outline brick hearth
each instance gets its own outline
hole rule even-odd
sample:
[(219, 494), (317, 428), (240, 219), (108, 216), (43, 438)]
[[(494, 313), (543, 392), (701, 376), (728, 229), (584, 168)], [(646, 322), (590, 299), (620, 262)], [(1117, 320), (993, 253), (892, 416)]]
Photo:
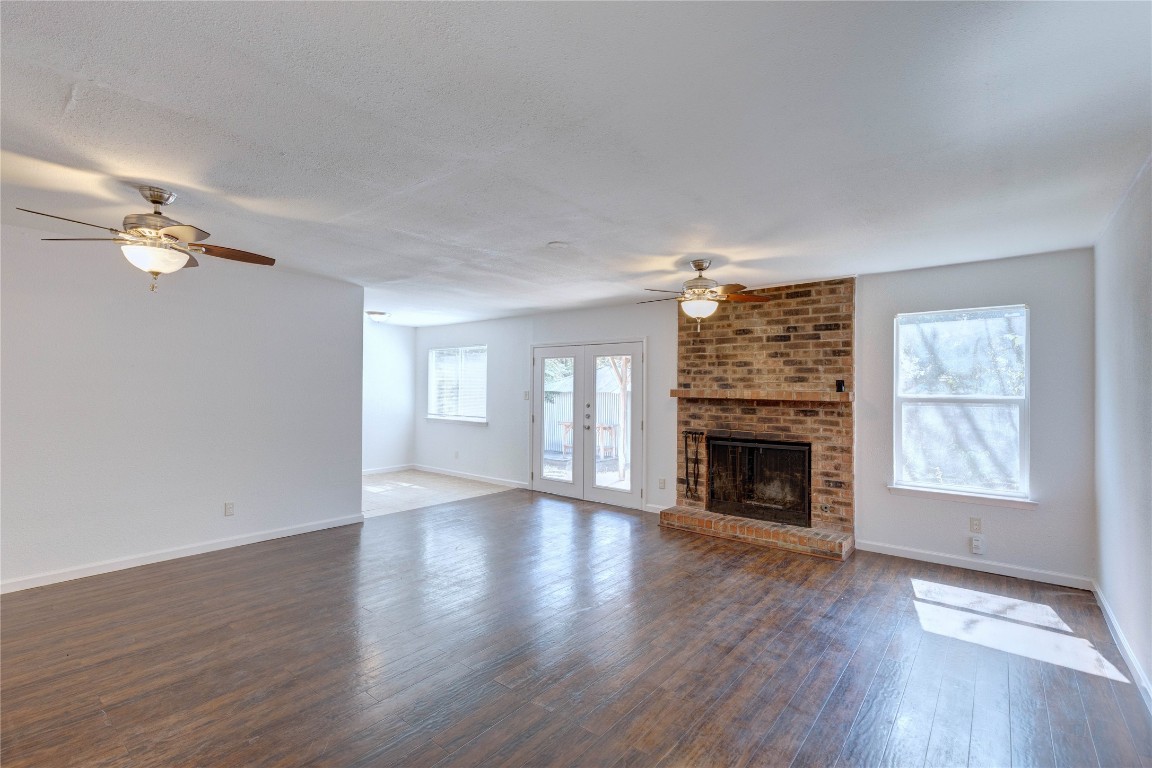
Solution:
[[(846, 558), (854, 548), (853, 442), (854, 359), (853, 354), (854, 279), (844, 279), (756, 291), (774, 300), (764, 303), (722, 303), (716, 313), (697, 329), (696, 322), (680, 315), (678, 387), (670, 393), (678, 398), (678, 433), (693, 429), (712, 437), (807, 442), (812, 445), (812, 529), (754, 520), (707, 511), (708, 487), (707, 450), (700, 442), (699, 493), (690, 495), (685, 480), (686, 457), (682, 438), (678, 442), (677, 506), (661, 513), (661, 525), (827, 557)], [(837, 392), (836, 380), (844, 381), (844, 392)]]
[(675, 507), (661, 512), (661, 526), (731, 539), (834, 559), (843, 560), (852, 552), (854, 543), (852, 534), (801, 528), (777, 523), (708, 512), (703, 510)]

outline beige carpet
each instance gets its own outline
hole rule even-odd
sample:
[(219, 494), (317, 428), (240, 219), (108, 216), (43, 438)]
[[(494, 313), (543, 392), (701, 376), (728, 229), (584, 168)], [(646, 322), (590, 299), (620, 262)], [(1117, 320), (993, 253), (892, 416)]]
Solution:
[(362, 510), (365, 517), (372, 517), (505, 491), (513, 487), (418, 470), (402, 470), (393, 472), (364, 475), (362, 483)]

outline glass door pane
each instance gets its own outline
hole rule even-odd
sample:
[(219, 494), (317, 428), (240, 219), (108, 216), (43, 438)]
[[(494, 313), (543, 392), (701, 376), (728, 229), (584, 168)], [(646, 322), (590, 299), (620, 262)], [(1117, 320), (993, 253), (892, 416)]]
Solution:
[(542, 445), (540, 475), (543, 479), (570, 483), (573, 481), (574, 429), (579, 429), (579, 425), (575, 424), (574, 413), (575, 357), (545, 357), (543, 363), (542, 419), (539, 426)]
[(632, 381), (633, 355), (594, 355), (595, 380), (594, 389), (594, 443), (592, 460), (595, 467), (594, 486), (628, 492), (632, 491), (631, 462)]

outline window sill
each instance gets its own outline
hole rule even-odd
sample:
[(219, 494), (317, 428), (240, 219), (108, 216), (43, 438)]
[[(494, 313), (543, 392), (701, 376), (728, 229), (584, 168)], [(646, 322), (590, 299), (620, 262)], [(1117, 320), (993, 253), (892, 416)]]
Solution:
[(1023, 509), (1036, 509), (1040, 503), (1030, 499), (948, 491), (934, 490), (893, 485), (887, 485), (890, 494), (927, 498), (988, 506), (993, 506)]
[(462, 417), (438, 416), (430, 415), (426, 415), (426, 419), (429, 421), (450, 422), (454, 423), (473, 424), (486, 426), (488, 423), (487, 419), (482, 419)]

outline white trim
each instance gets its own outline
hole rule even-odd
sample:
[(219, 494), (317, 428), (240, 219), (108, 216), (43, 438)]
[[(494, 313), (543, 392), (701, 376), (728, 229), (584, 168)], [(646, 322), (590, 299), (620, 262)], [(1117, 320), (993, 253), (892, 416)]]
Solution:
[(671, 508), (664, 505), (656, 504), (645, 504), (644, 511), (659, 513), (667, 509)]
[(1152, 685), (1147, 674), (1140, 664), (1125, 636), (1098, 583), (1093, 580), (1092, 590), (1104, 616), (1108, 628), (1122, 656), (1129, 668), (1141, 697), (1150, 714), (1152, 714)]
[(489, 423), (487, 418), (456, 416), (440, 416), (428, 414), (424, 417), (430, 421), (436, 421), (462, 423), (473, 424), (485, 426)]
[(353, 515), (246, 534), (120, 558), (13, 579), (0, 584), (0, 593), (7, 593), (121, 570), (184, 557), (337, 527), (362, 523), (364, 519), (362, 512)]
[(529, 489), (529, 483), (524, 481), (520, 481), (475, 474), (426, 465), (416, 464), (410, 468), (423, 471), (486, 482), (494, 484), (505, 485), (509, 486), (513, 488), (525, 489)]
[(1094, 582), (1090, 578), (1064, 573), (1026, 567), (1000, 562), (954, 555), (938, 552), (857, 539), (855, 543), (856, 549), (957, 567), (1059, 585), (1092, 592)]
[(415, 468), (415, 464), (403, 464), (377, 468), (367, 468), (362, 470), (362, 475), (377, 474), (395, 472), (413, 469)]
[(1029, 499), (1009, 497), (1003, 497), (953, 491), (933, 490), (894, 485), (887, 485), (889, 494), (928, 498), (971, 504), (1026, 509), (1035, 509), (1039, 507), (1039, 502)]

